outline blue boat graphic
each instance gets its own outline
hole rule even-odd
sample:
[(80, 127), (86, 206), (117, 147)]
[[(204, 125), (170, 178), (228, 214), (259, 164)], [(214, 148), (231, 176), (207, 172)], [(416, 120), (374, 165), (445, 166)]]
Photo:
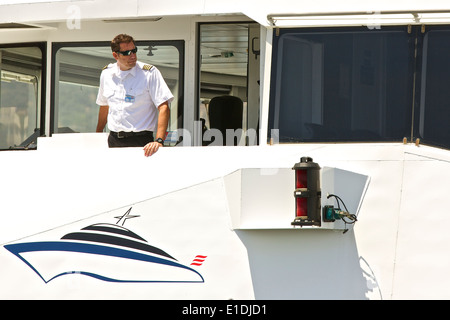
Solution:
[(204, 282), (202, 275), (194, 269), (180, 263), (173, 257), (159, 248), (149, 245), (146, 240), (128, 229), (118, 225), (119, 221), (128, 219), (137, 216), (129, 216), (130, 208), (119, 220), (116, 224), (103, 223), (90, 225), (77, 232), (70, 233), (63, 236), (60, 241), (30, 242), (4, 245), (4, 247), (20, 259), (39, 275), (42, 280), (47, 283), (54, 279), (64, 275), (75, 274), (81, 274), (105, 281), (114, 282)]

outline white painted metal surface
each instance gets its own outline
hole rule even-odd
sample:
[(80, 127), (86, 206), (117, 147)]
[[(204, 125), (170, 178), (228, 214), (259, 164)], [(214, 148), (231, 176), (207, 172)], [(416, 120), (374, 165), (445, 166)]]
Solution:
[[(208, 257), (199, 270), (206, 283), (182, 285), (197, 293), (192, 298), (275, 299), (424, 299), (447, 298), (447, 284), (444, 277), (449, 261), (445, 245), (448, 239), (445, 229), (448, 217), (442, 214), (449, 176), (449, 158), (445, 151), (424, 146), (363, 144), (248, 147), (179, 147), (163, 149), (153, 157), (145, 158), (139, 148), (112, 150), (102, 147), (85, 147), (83, 134), (64, 137), (65, 146), (58, 144), (59, 137), (44, 138), (55, 142), (54, 149), (51, 143), (37, 151), (2, 153), (3, 169), (33, 159), (40, 169), (33, 173), (2, 169), (2, 193), (9, 196), (1, 204), (1, 212), (9, 212), (1, 226), (1, 244), (34, 240), (57, 240), (66, 233), (90, 224), (107, 222), (130, 207), (142, 217), (128, 220), (126, 226), (141, 236), (155, 242), (186, 263), (200, 253)], [(341, 229), (293, 228), (290, 224), (294, 217), (293, 202), (293, 180), (288, 183), (291, 168), (301, 156), (310, 156), (321, 165), (347, 171), (371, 178), (358, 211), (358, 220), (345, 235)], [(46, 284), (21, 261), (2, 248), (0, 258), (4, 267), (1, 277), (6, 291), (2, 291), (2, 298), (58, 297), (61, 287), (76, 286), (66, 298), (87, 298), (91, 296), (139, 298), (140, 290), (146, 291), (145, 297), (184, 299), (185, 291), (172, 292), (172, 286), (138, 284), (127, 286), (130, 290), (108, 290), (112, 286), (80, 275), (63, 276)], [(43, 194), (25, 190), (22, 181), (29, 181), (30, 173), (38, 180), (44, 176)], [(271, 201), (282, 194), (289, 193), (278, 211)], [(336, 174), (334, 184), (345, 189), (349, 181)], [(259, 215), (251, 210), (264, 207), (271, 209)], [(18, 280), (26, 290), (13, 293)], [(241, 192), (234, 189), (240, 182)], [(240, 215), (235, 213), (240, 204)], [(236, 180), (237, 174), (245, 179)], [(94, 286), (85, 292), (87, 285)], [(251, 193), (253, 188), (260, 193)]]

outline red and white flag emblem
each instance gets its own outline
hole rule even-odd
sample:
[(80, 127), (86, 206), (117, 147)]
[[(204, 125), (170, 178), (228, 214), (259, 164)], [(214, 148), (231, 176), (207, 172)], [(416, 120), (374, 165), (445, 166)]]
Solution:
[(201, 266), (203, 262), (204, 262), (207, 257), (208, 256), (198, 255), (197, 255), (192, 262), (191, 265)]

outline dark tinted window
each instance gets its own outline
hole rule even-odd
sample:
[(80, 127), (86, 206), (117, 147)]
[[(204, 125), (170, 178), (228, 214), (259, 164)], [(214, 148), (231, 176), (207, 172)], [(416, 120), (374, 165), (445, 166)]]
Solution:
[(421, 141), (430, 144), (450, 148), (450, 49), (450, 30), (431, 30), (424, 35), (421, 96), (420, 107), (417, 118), (415, 131), (417, 136), (421, 138)]
[(405, 30), (347, 30), (321, 31), (281, 30), (280, 35), (274, 37), (274, 49), (273, 56), (275, 69), (272, 75), (271, 110), (271, 128), (278, 129), (280, 142), (299, 141), (400, 141), (411, 134), (411, 130), (414, 54), (412, 38)]

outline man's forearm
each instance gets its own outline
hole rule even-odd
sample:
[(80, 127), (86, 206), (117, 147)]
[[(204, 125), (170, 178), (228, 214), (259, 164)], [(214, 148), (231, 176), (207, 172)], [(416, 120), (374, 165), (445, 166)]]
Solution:
[(96, 130), (96, 132), (103, 132), (107, 122), (107, 118), (109, 109), (109, 106), (100, 106), (99, 110), (97, 127)]
[(168, 125), (168, 123), (170, 116), (170, 110), (167, 102), (165, 102), (158, 107), (159, 111), (158, 122), (158, 126), (156, 134), (155, 139), (160, 138), (164, 140), (165, 138)]

